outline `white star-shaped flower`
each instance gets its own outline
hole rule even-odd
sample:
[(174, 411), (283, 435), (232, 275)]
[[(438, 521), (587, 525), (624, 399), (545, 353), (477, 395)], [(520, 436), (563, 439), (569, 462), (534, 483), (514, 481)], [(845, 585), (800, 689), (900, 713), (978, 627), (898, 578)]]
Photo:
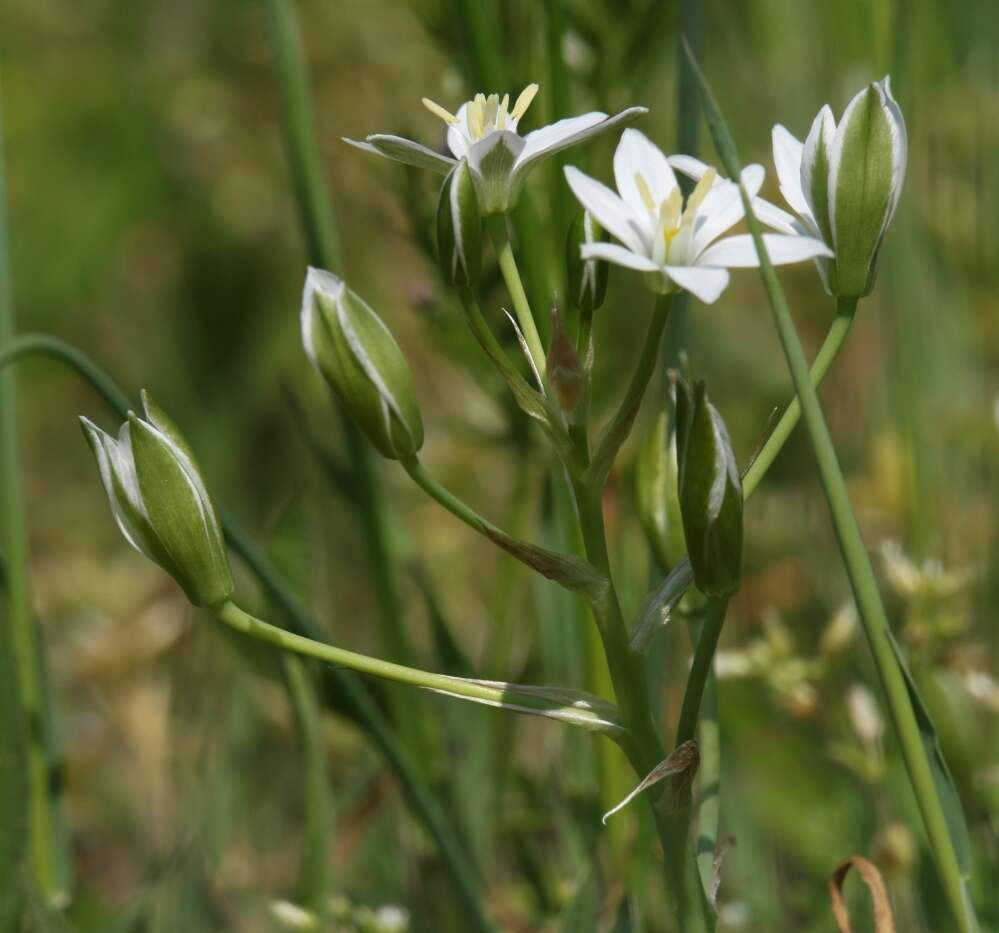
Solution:
[(447, 143), (453, 157), (446, 156), (418, 143), (398, 136), (381, 134), (370, 135), (363, 141), (344, 139), (351, 145), (400, 162), (446, 174), (462, 159), (467, 159), (475, 182), (481, 210), (484, 214), (506, 212), (514, 206), (524, 180), (529, 171), (552, 154), (633, 120), (648, 111), (642, 107), (631, 107), (613, 116), (597, 111), (563, 119), (522, 136), (518, 133), (518, 125), (538, 91), (538, 84), (530, 84), (518, 97), (511, 109), (508, 96), (478, 94), (459, 108), (456, 115), (424, 97), (423, 104), (448, 125)]
[[(662, 293), (685, 289), (707, 304), (714, 302), (729, 283), (728, 267), (758, 267), (757, 253), (749, 234), (717, 239), (740, 220), (744, 213), (738, 186), (695, 159), (683, 155), (669, 158), (642, 133), (630, 128), (623, 133), (613, 159), (617, 193), (571, 166), (565, 169), (567, 180), (578, 200), (621, 245), (595, 242), (581, 246), (583, 259), (601, 259), (646, 273), (651, 290)], [(767, 234), (764, 239), (773, 264), (784, 264), (832, 254), (821, 240), (809, 237)], [(751, 197), (757, 195), (765, 173), (760, 165), (752, 165), (743, 170), (742, 180)], [(685, 202), (672, 168), (697, 175), (699, 182)]]

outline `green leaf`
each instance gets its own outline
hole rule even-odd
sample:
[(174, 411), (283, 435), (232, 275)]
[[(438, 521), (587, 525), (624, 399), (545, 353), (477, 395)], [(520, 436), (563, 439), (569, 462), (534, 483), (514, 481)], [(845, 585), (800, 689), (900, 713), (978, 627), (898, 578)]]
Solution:
[(967, 876), (972, 872), (972, 858), (970, 838), (959, 796), (948, 766), (942, 752), (936, 729), (928, 709), (909, 670), (899, 645), (891, 632), (886, 631), (889, 642), (905, 681), (906, 687), (929, 763), (962, 873)]

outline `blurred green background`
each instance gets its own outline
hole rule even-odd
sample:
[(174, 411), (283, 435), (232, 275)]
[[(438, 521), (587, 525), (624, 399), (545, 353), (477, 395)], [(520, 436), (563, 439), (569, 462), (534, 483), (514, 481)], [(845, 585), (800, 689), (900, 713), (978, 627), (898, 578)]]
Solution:
[[(92, 354), (130, 392), (146, 386), (188, 434), (213, 491), (275, 557), (339, 645), (388, 654), (360, 518), (315, 454), (347, 458), (334, 408), (301, 352), (297, 310), (307, 257), (285, 153), (264, 2), (253, 0), (35, 0), (6, 6), (0, 18), (0, 69), (15, 304), (20, 330), (53, 332)], [(867, 542), (878, 557), (890, 611), (935, 716), (971, 829), (978, 867), (974, 888), (985, 927), (999, 923), (996, 822), (999, 817), (999, 671), (996, 664), (999, 552), (999, 7), (989, 0), (847, 0), (686, 4), (699, 26), (703, 62), (745, 159), (767, 165), (765, 195), (779, 201), (768, 145), (776, 121), (803, 138), (821, 103), (839, 112), (862, 84), (890, 72), (910, 133), (908, 185), (882, 257), (881, 274), (822, 393)], [(125, 546), (111, 520), (75, 415), (112, 425), (96, 395), (50, 361), (21, 365), (33, 580), (64, 753), (76, 901), (69, 915), (76, 929), (262, 930), (294, 928), (273, 902), (296, 901), (303, 822), (301, 754), (285, 693), (194, 615), (171, 580)], [(676, 151), (679, 7), (654, 0), (515, 0), (499, 3), (304, 0), (298, 4), (315, 99), (319, 141), (350, 282), (386, 318), (411, 362), (428, 430), (425, 459), (432, 471), (486, 514), (538, 541), (562, 542), (563, 495), (535, 439), (509, 404), (438, 278), (429, 241), (438, 180), (356, 152), (339, 139), (386, 131), (440, 145), (440, 122), (419, 105), (425, 95), (452, 109), (473, 93), (542, 84), (526, 128), (583, 110), (648, 105), (640, 127), (667, 151)], [(891, 886), (900, 930), (947, 930), (914, 806), (890, 734), (883, 741), (857, 684), (875, 683), (866, 645), (851, 623), (848, 590), (804, 435), (795, 435), (747, 510), (747, 577), (726, 626), (719, 663), (723, 834), (737, 840), (722, 865), (722, 930), (834, 930), (824, 885), (838, 860), (858, 852), (876, 861)], [(652, 846), (631, 814), (602, 831), (598, 815), (619, 767), (587, 736), (430, 696), (388, 693), (387, 709), (410, 719), (406, 740), (478, 868), (487, 905), (504, 930), (659, 929), (623, 897), (615, 858)], [(398, 604), (396, 640), (413, 664), (460, 673), (572, 685), (593, 683), (585, 620), (569, 598), (496, 553), (426, 499), (394, 464), (378, 462)], [(329, 892), (351, 903), (334, 929), (375, 929), (361, 907), (403, 906), (413, 930), (464, 930), (446, 874), (380, 757), (344, 717), (323, 721), (332, 813)], [(745, 463), (790, 386), (758, 277), (745, 271), (714, 307), (692, 307), (682, 342), (690, 372), (707, 379)], [(607, 414), (631, 369), (650, 304), (637, 278), (617, 268), (597, 324), (597, 412)], [(632, 444), (619, 464), (605, 502), (627, 611), (636, 612), (656, 576), (634, 512)], [(527, 221), (542, 244), (528, 267), (535, 296), (558, 290), (568, 196), (555, 169), (531, 177)], [(782, 273), (807, 348), (816, 348), (834, 311), (809, 264)], [(683, 627), (660, 636), (664, 722), (675, 722), (689, 648)], [(614, 138), (570, 151), (567, 161), (607, 180)], [(505, 295), (497, 279), (483, 297), (498, 332)], [(697, 154), (715, 160), (705, 131)], [(866, 901), (849, 887), (858, 916)]]

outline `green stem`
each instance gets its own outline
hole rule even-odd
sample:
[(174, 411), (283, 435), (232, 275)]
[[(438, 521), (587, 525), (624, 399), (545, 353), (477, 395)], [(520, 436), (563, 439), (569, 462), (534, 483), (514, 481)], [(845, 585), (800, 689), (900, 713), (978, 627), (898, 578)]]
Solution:
[(541, 401), (538, 391), (531, 386), (512, 362), (496, 338), (484, 317), (478, 302), (470, 289), (464, 288), (459, 292), (470, 328), (482, 348), (497, 368), (517, 398), (535, 396)]
[(527, 297), (507, 230), (507, 220), (505, 214), (489, 214), (486, 220), (496, 253), (501, 272), (508, 290), (520, 328), (528, 347), (534, 366), (544, 379), (546, 366), (545, 353)]
[[(359, 724), (381, 751), (390, 767), (395, 771), (415, 815), (423, 822), (436, 844), (475, 929), (481, 931), (492, 930), (478, 899), (478, 884), (466, 855), (417, 772), (408, 754), (379, 707), (361, 682), (348, 672), (334, 668), (326, 671), (334, 692), (345, 697)], [(100, 367), (80, 351), (61, 340), (45, 335), (31, 334), (18, 337), (0, 349), (0, 368), (30, 355), (49, 356), (74, 370), (97, 391), (118, 418), (125, 418), (133, 403)], [(319, 639), (325, 637), (321, 625), (304, 607), (274, 564), (255, 547), (249, 536), (223, 508), (219, 506), (220, 518), (226, 539), (260, 583), (266, 593), (279, 607), (296, 628)]]
[(329, 786), (326, 771), (326, 748), (314, 682), (305, 663), (295, 655), (285, 654), (282, 658), (289, 696), (297, 725), (303, 752), (304, 799), (305, 803), (305, 827), (300, 885), (300, 904), (319, 918), (323, 918), (327, 908), (329, 873), (327, 851), (332, 832)]
[(749, 224), (761, 261), (761, 273), (818, 465), (820, 478), (829, 506), (839, 546), (889, 709), (894, 728), (951, 909), (962, 933), (970, 933), (977, 928), (970, 904), (964, 895), (961, 871), (904, 677), (892, 644), (890, 629), (871, 562), (852, 508), (833, 442), (814, 388), (810, 380), (807, 363), (779, 282), (767, 255), (760, 225), (752, 211), (751, 202), (743, 189), (743, 199)]
[(671, 306), (672, 294), (660, 296), (656, 302), (643, 348), (625, 395), (619, 407), (598, 443), (589, 471), (589, 483), (602, 489), (618, 452), (630, 432), (645, 393), (656, 367), (662, 336), (668, 322)]
[[(414, 668), (355, 652), (309, 638), (275, 626), (251, 615), (228, 599), (213, 610), (219, 620), (242, 634), (298, 655), (399, 684), (422, 688), (485, 705), (519, 712), (546, 715), (565, 706), (564, 702), (547, 698), (536, 689), (503, 683), (462, 678)], [(619, 723), (608, 724), (597, 712), (579, 710), (574, 709), (572, 723), (609, 734), (627, 748), (630, 740)]]
[[(783, 413), (780, 419), (753, 461), (743, 478), (743, 490), (744, 498), (750, 497), (778, 455), (801, 417), (801, 403), (796, 395)], [(812, 365), (809, 374), (812, 385), (819, 387), (831, 364), (840, 351), (853, 322), (856, 308), (856, 302), (839, 302), (838, 312)]]
[(677, 729), (676, 746), (696, 738), (699, 713), (715, 652), (727, 610), (728, 598), (710, 598), (707, 604), (706, 615), (698, 636), (692, 664), (685, 690)]
[[(48, 749), (46, 738), (49, 716), (40, 663), (39, 634), (36, 628), (32, 605), (28, 529), (20, 469), (20, 413), (17, 382), (14, 372), (0, 373), (0, 549), (5, 561), (8, 621), (0, 637), (8, 640), (16, 672), (27, 783), (27, 806), (28, 850), (31, 877), (39, 895), (49, 904), (57, 904), (67, 896), (63, 868), (66, 863), (58, 851), (58, 819), (50, 782)], [(16, 338), (7, 236), (5, 169), (0, 149), (0, 350), (7, 352)]]
[[(893, 640), (875, 576), (850, 500), (829, 429), (809, 374), (807, 362), (787, 303), (764, 242), (761, 226), (754, 213), (750, 197), (739, 184), (746, 218), (760, 261), (761, 276), (816, 459), (821, 483), (829, 506), (839, 546), (897, 737), (949, 905), (961, 933), (970, 933), (978, 928), (972, 904), (966, 895), (960, 865), (934, 779), (926, 749)], [(705, 78), (691, 61), (700, 83), (707, 117), (722, 161), (731, 178), (739, 179), (741, 169), (737, 151)], [(841, 303), (840, 313), (852, 312), (851, 303)]]
[(300, 217), (312, 258), (333, 271), (343, 266), (339, 240), (331, 211), (331, 204), (315, 129), (315, 122), (300, 32), (291, 0), (265, 0), (274, 61), (274, 73), (281, 96), (285, 147), (290, 164)]

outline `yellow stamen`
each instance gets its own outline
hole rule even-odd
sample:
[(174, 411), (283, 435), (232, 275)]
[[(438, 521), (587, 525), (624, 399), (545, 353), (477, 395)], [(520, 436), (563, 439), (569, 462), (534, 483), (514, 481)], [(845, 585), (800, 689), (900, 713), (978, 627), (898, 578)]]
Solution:
[(669, 195), (660, 205), (660, 216), (659, 220), (665, 242), (668, 247), (679, 230), (683, 204), (682, 192), (676, 186)]
[(698, 182), (694, 190), (687, 200), (686, 208), (684, 212), (683, 221), (691, 224), (698, 209), (714, 184), (717, 174), (715, 169), (709, 168)]
[(437, 116), (449, 125), (457, 123), (457, 117), (435, 102), (427, 98), (423, 98), (422, 103), (430, 112)]
[(495, 124), (497, 130), (502, 130), (506, 129), (509, 103), (509, 93), (504, 95), (498, 107)]
[(476, 139), (481, 139), (484, 135), (485, 131), (484, 122), (485, 97), (481, 93), (476, 95), (472, 102), (468, 105), (467, 114), (468, 126), (472, 136)]
[(653, 213), (656, 211), (656, 204), (646, 180), (641, 173), (635, 173), (635, 181), (636, 187), (643, 202), (648, 210)]
[(539, 89), (538, 83), (532, 83), (525, 88), (518, 97), (510, 114), (514, 120), (519, 120), (524, 114), (533, 100)]

